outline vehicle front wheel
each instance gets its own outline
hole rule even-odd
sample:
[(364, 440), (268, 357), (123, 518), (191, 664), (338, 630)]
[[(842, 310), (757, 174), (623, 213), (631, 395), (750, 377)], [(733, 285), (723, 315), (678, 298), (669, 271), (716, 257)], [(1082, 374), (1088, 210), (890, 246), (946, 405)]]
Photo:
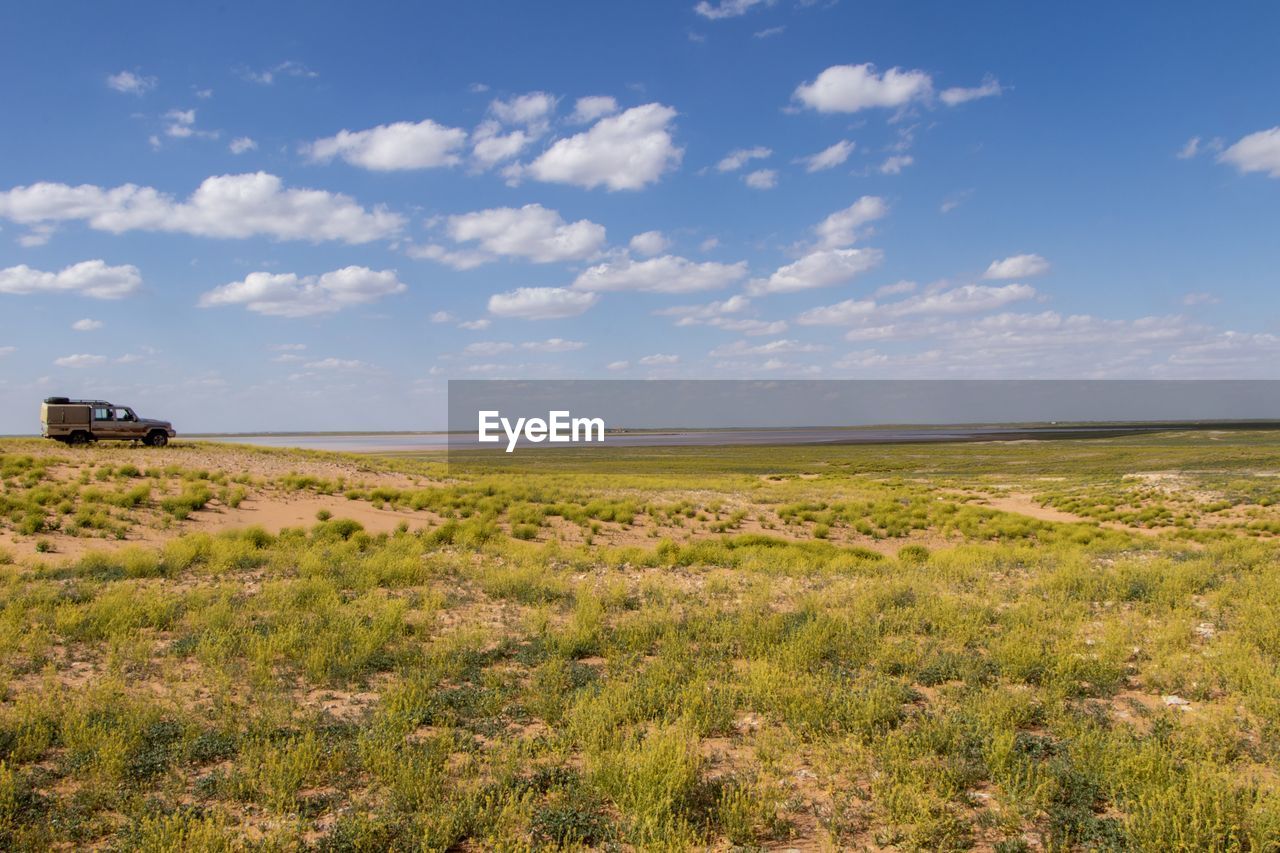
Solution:
[(168, 438), (167, 434), (161, 431), (156, 431), (149, 434), (145, 443), (153, 447), (165, 447), (168, 442)]

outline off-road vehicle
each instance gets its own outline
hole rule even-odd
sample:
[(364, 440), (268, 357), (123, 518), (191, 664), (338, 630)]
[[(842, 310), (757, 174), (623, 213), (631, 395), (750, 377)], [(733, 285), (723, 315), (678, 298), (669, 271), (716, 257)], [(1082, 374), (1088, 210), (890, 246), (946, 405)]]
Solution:
[(41, 436), (73, 445), (81, 445), (100, 440), (123, 440), (143, 443), (149, 446), (164, 447), (176, 434), (170, 422), (138, 417), (130, 407), (117, 405), (102, 400), (75, 400), (64, 397), (49, 397), (41, 406)]

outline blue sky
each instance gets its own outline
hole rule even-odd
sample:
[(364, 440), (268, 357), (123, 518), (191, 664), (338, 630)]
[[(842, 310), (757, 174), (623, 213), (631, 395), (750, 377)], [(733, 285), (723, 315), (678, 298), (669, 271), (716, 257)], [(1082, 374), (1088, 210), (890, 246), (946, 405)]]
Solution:
[(1274, 49), (1280, 6), (1163, 4), (887, 3), (709, 0), (705, 2), (130, 4), (8, 3), (0, 16), (0, 86), (7, 117), (0, 143), (0, 432), (33, 432), (39, 399), (52, 393), (106, 397), (195, 430), (436, 428), (443, 423), (445, 380), (452, 378), (1280, 377), (1280, 57)]

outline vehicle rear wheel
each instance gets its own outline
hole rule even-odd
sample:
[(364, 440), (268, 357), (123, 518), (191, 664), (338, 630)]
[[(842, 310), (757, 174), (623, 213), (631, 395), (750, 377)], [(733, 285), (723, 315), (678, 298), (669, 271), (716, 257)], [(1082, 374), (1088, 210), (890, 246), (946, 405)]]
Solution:
[(161, 431), (154, 431), (147, 436), (145, 443), (153, 447), (165, 447), (168, 442), (168, 438), (167, 434)]
[(74, 447), (82, 447), (89, 443), (89, 433), (79, 429), (67, 436), (67, 443)]

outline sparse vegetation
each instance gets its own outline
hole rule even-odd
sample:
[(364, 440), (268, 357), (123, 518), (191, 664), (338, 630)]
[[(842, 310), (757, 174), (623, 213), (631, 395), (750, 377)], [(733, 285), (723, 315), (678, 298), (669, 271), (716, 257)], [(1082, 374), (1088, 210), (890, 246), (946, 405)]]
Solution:
[[(184, 464), (180, 443), (134, 467), (100, 449), (83, 449), (76, 469), (19, 441), (0, 443), (4, 548), (0, 556), (0, 848), (99, 847), (126, 849), (718, 849), (816, 845), (830, 848), (1264, 850), (1280, 847), (1280, 617), (1280, 543), (1274, 542), (1280, 446), (1273, 434), (1239, 434), (1211, 443), (1194, 434), (1037, 445), (663, 450), (541, 454), (445, 469), (437, 458), (354, 459), (264, 450), (275, 469)], [(204, 532), (198, 521), (279, 495), (332, 500), (296, 526)], [(391, 515), (381, 530), (343, 513), (378, 507)], [(108, 529), (160, 538), (115, 546)], [(62, 549), (92, 535), (103, 549)], [(1015, 498), (1026, 513), (995, 508)]]

